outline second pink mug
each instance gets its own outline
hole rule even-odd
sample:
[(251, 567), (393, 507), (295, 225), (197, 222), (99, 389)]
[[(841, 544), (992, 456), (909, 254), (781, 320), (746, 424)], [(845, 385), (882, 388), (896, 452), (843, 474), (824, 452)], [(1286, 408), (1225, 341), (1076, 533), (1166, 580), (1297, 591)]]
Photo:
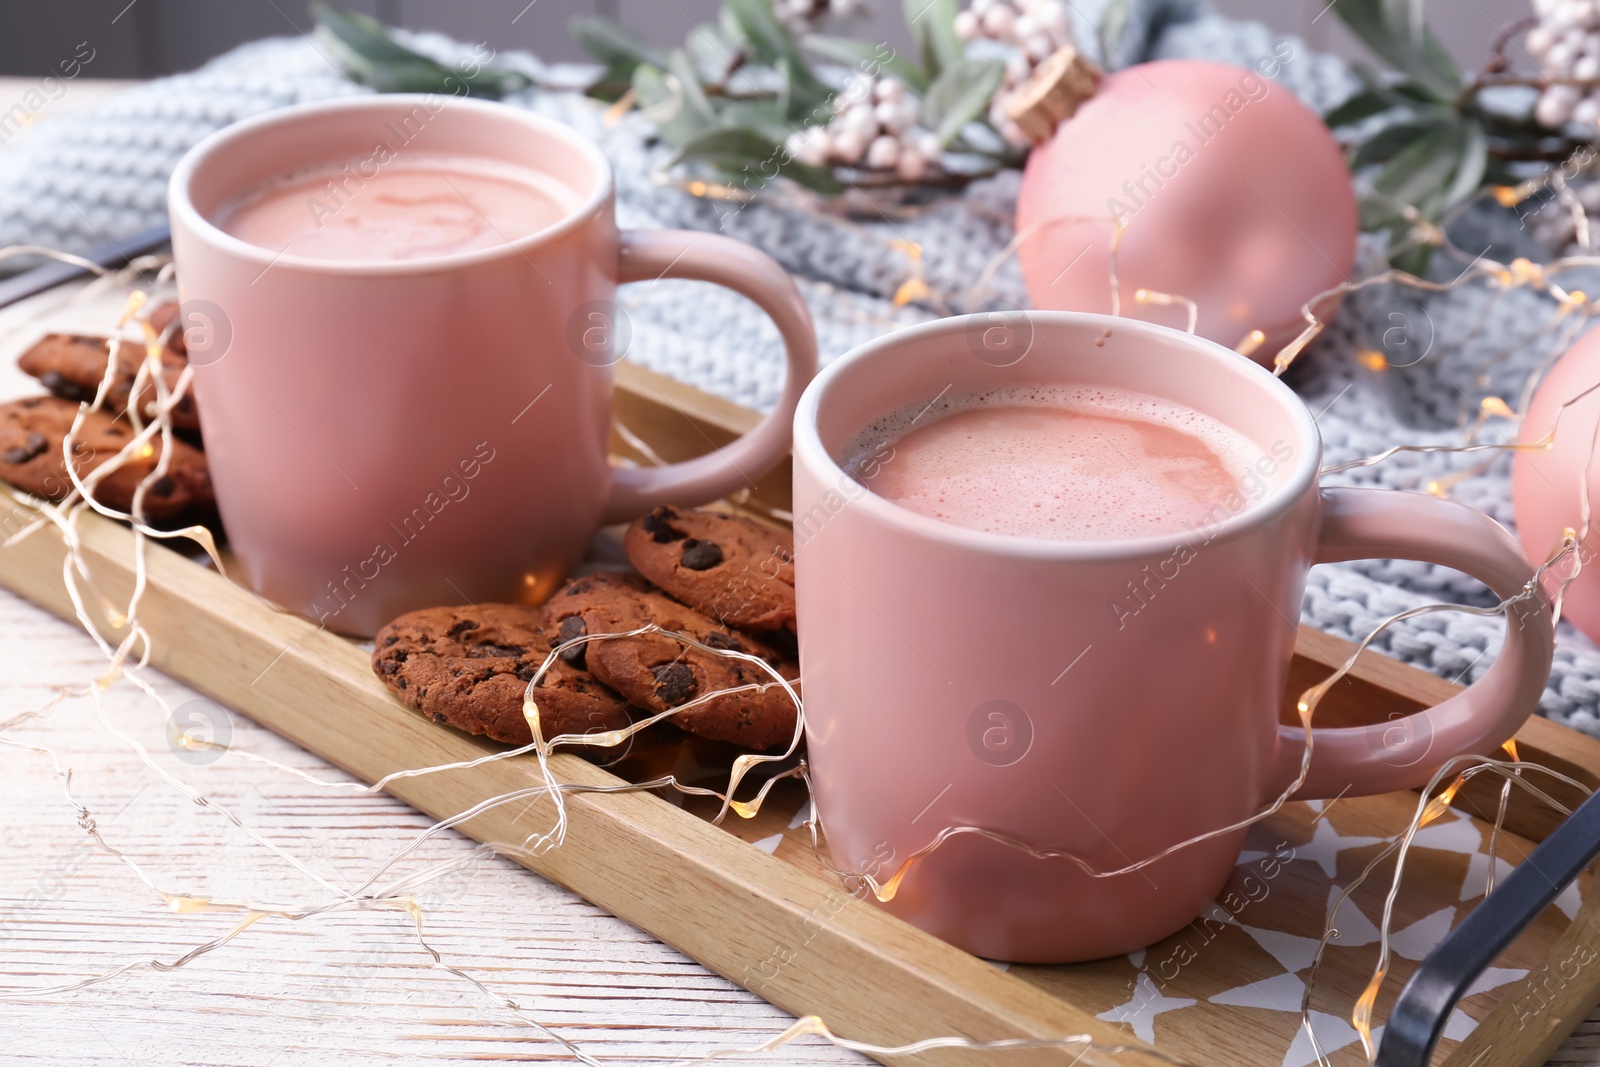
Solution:
[[(1258, 366), (1205, 339), (1119, 317), (1043, 312), (945, 319), (878, 338), (832, 363), (806, 391), (795, 419), (794, 501), (799, 634), (808, 745), (818, 811), (835, 865), (885, 881), (948, 828), (978, 827), (1042, 850), (1063, 849), (1101, 871), (1117, 870), (1260, 811), (1296, 780), (1305, 748), (1302, 728), (1278, 724), (1307, 570), (1312, 564), (1384, 556), (1433, 562), (1474, 574), (1502, 598), (1521, 592), (1533, 573), (1512, 536), (1483, 514), (1440, 497), (1388, 491), (1319, 487), (1320, 440), (1312, 416), (1289, 388)], [(893, 448), (881, 450), (856, 481), (840, 466), (841, 451), (876, 418), (943, 396), (1038, 383), (1106, 386), (1154, 395), (1195, 409), (1246, 435), (1261, 452), (1207, 526), (1182, 533), (1108, 542), (1034, 540), (955, 527), (872, 494), (873, 464), (893, 464)], [(1103, 878), (973, 833), (955, 834), (911, 865), (887, 907), (902, 917), (980, 956), (1047, 964), (1116, 955), (1157, 942), (1198, 916), (1229, 880), (1246, 834), (1240, 829), (1182, 849), (1138, 872)], [(1486, 675), (1455, 698), (1402, 720), (1366, 727), (1318, 729), (1302, 799), (1371, 794), (1420, 786), (1453, 755), (1494, 752), (1538, 705), (1554, 648), (1551, 614), (1541, 599), (1513, 604), (1504, 648)]]
[[(245, 577), (258, 592), (343, 634), (367, 635), (404, 610), (469, 601), (541, 601), (583, 556), (598, 525), (635, 518), (656, 503), (694, 505), (724, 496), (771, 469), (788, 451), (791, 414), (817, 363), (811, 318), (791, 280), (770, 257), (728, 238), (692, 231), (618, 231), (611, 168), (595, 144), (560, 124), (506, 106), (441, 96), (386, 95), (343, 99), (278, 111), (234, 125), (202, 141), (181, 160), (170, 182), (169, 200), (183, 320), (211, 331), (205, 346), (190, 345), (195, 391), (222, 519)], [(286, 254), (241, 241), (216, 225), (219, 213), (244, 192), (274, 176), (345, 159), (381, 160), (412, 151), (486, 157), (534, 169), (564, 185), (576, 207), (546, 229), (491, 248), (399, 261), (333, 261)], [(623, 355), (627, 320), (614, 301), (618, 284), (660, 278), (704, 279), (753, 299), (773, 318), (787, 350), (787, 381), (773, 412), (742, 439), (692, 461), (651, 469), (613, 469), (607, 461), (613, 363)]]

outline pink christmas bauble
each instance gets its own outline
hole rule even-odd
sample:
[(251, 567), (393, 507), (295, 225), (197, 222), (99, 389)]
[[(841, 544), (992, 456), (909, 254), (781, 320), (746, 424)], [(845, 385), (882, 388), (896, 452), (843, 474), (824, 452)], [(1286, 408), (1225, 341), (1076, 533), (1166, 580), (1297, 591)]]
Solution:
[[(1287, 90), (1256, 71), (1207, 61), (1164, 60), (1131, 67), (1107, 76), (1097, 93), (1028, 158), (1017, 208), (1019, 260), (1035, 308), (1111, 313), (1111, 242), (1118, 219), (1125, 225), (1116, 258), (1122, 313), (1182, 327), (1188, 322), (1185, 308), (1136, 303), (1140, 289), (1188, 298), (1198, 304), (1197, 333), (1233, 348), (1257, 329), (1266, 339), (1252, 354), (1265, 363), (1305, 326), (1300, 310), (1308, 300), (1352, 277), (1358, 225), (1357, 204), (1344, 157), (1323, 121)], [(1331, 314), (1336, 302), (1330, 301), (1317, 312)]]
[[(1545, 561), (1560, 543), (1565, 529), (1583, 530), (1582, 490), (1586, 467), (1592, 467), (1588, 476), (1591, 510), (1600, 508), (1600, 458), (1591, 464), (1590, 457), (1600, 416), (1600, 389), (1562, 411), (1563, 406), (1600, 383), (1600, 331), (1589, 331), (1564, 353), (1538, 387), (1526, 413), (1518, 443), (1534, 447), (1555, 429), (1550, 447), (1517, 451), (1513, 464), (1513, 503), (1518, 532), (1527, 558), (1536, 565)], [(1600, 641), (1600, 538), (1600, 519), (1597, 515), (1581, 548), (1582, 569), (1566, 591), (1562, 615), (1593, 640)], [(1570, 574), (1571, 559), (1560, 564), (1552, 576)]]

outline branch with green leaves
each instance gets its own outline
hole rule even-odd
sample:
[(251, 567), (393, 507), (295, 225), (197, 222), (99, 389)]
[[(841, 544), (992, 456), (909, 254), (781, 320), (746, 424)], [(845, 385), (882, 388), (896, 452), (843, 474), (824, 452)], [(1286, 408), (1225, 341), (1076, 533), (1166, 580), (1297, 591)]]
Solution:
[[(570, 21), (570, 33), (599, 64), (584, 90), (592, 97), (637, 108), (653, 126), (653, 135), (674, 149), (669, 165), (750, 190), (780, 178), (825, 195), (853, 186), (957, 185), (1026, 159), (1028, 144), (1004, 129), (1000, 104), (1047, 54), (1070, 39), (1067, 0), (975, 0), (964, 10), (960, 0), (902, 0), (913, 53), (906, 55), (887, 44), (823, 31), (834, 28), (823, 19), (796, 24), (775, 14), (773, 0), (724, 0), (715, 20), (695, 26), (678, 47), (662, 47), (615, 20), (587, 15)], [(353, 79), (383, 91), (447, 92), (491, 97), (546, 84), (544, 67), (528, 57), (486, 57), (466, 71), (421, 55), (373, 19), (317, 3), (318, 39)], [(1128, 0), (1110, 0), (1101, 32), (1115, 36), (1128, 17)]]
[[(1331, 128), (1346, 132), (1351, 166), (1362, 186), (1361, 219), (1363, 230), (1389, 233), (1394, 266), (1419, 274), (1427, 268), (1432, 245), (1412, 239), (1419, 226), (1435, 225), (1486, 186), (1515, 186), (1538, 172), (1539, 167), (1566, 160), (1600, 137), (1600, 127), (1543, 122), (1535, 105), (1539, 92), (1561, 81), (1542, 72), (1514, 74), (1505, 52), (1516, 36), (1537, 27), (1538, 18), (1521, 19), (1499, 31), (1483, 69), (1469, 80), (1425, 22), (1422, 0), (1339, 0), (1332, 9), (1367, 47), (1393, 69), (1382, 74), (1358, 65), (1362, 89), (1324, 117)], [(1504, 90), (1525, 86), (1524, 100), (1509, 99)]]

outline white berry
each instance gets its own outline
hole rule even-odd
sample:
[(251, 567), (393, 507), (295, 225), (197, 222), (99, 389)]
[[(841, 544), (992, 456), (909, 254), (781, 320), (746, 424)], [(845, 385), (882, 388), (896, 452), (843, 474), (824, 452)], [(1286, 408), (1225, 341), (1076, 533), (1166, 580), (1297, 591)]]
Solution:
[(1536, 105), (1535, 116), (1542, 125), (1553, 128), (1562, 126), (1570, 120), (1578, 100), (1578, 90), (1572, 86), (1558, 85), (1547, 88)]
[(1583, 126), (1594, 128), (1600, 125), (1600, 97), (1590, 95), (1582, 100), (1573, 108), (1572, 121)]
[(866, 148), (866, 138), (852, 131), (843, 130), (832, 134), (832, 148), (831, 155), (841, 163), (854, 164), (859, 162)]
[(981, 23), (985, 34), (994, 39), (1008, 42), (1014, 40), (1016, 15), (1010, 6), (995, 6), (982, 16)]
[(865, 141), (877, 132), (878, 124), (874, 108), (869, 105), (859, 104), (851, 107), (839, 120), (839, 125), (842, 130), (858, 135)]
[(903, 148), (896, 163), (896, 174), (902, 179), (908, 181), (918, 181), (927, 173), (927, 161), (918, 151)]
[(891, 133), (899, 134), (913, 125), (917, 117), (917, 108), (909, 101), (886, 101), (877, 105), (874, 116), (880, 126)]
[(887, 134), (875, 138), (867, 148), (865, 162), (869, 169), (889, 169), (894, 167), (899, 157), (900, 147), (899, 141), (894, 137)]
[(790, 155), (799, 162), (813, 166), (820, 166), (826, 164), (830, 146), (829, 134), (821, 127), (811, 127), (790, 135), (786, 142), (786, 147)]
[(1046, 31), (1059, 38), (1065, 37), (1071, 29), (1070, 17), (1066, 8), (1059, 0), (1044, 0), (1034, 5), (1033, 15)]

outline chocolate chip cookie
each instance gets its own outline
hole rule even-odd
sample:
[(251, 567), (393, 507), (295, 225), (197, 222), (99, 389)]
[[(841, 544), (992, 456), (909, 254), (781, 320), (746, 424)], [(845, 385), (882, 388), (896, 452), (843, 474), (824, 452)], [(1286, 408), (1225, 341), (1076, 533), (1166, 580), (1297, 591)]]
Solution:
[[(429, 608), (408, 613), (387, 624), (376, 636), (371, 667), (402, 702), (441, 723), (517, 746), (531, 744), (532, 734), (523, 712), (523, 695), (557, 638), (539, 609), (520, 605), (491, 603), (477, 606)], [(536, 693), (542, 735), (548, 740), (560, 735), (624, 728), (631, 723), (624, 700), (569, 657), (558, 657), (540, 680)]]
[(706, 511), (681, 510), (661, 505), (634, 523), (625, 534), (624, 547), (630, 561), (646, 578), (677, 599), (726, 624), (751, 631), (795, 630), (795, 585), (792, 538), (752, 519)]
[[(0, 403), (0, 479), (29, 493), (55, 501), (65, 498), (74, 488), (63, 459), (63, 443), (81, 405), (56, 396), (40, 396)], [(198, 521), (214, 511), (215, 501), (205, 455), (182, 440), (173, 440), (173, 454), (164, 474), (145, 489), (141, 518), (154, 522), (184, 517)], [(102, 411), (88, 411), (75, 441), (73, 469), (83, 478), (125, 448), (135, 436), (131, 425)], [(95, 500), (115, 510), (131, 512), (137, 486), (156, 468), (163, 452), (159, 434), (146, 446), (149, 454), (137, 453), (95, 486)]]
[[(771, 675), (752, 663), (703, 651), (659, 633), (594, 641), (572, 649), (571, 665), (584, 667), (634, 705), (656, 714), (719, 690), (772, 681)], [(785, 679), (797, 679), (798, 667), (762, 642), (733, 632), (704, 615), (673, 600), (633, 575), (597, 574), (572, 580), (545, 604), (545, 616), (562, 638), (627, 632), (651, 623), (713, 647), (751, 653), (776, 667)], [(782, 688), (775, 685), (765, 690), (723, 694), (668, 720), (693, 733), (759, 751), (787, 745), (795, 734), (798, 710)]]
[[(93, 399), (106, 373), (107, 361), (107, 339), (99, 337), (69, 334), (48, 334), (18, 359), (20, 368), (37, 379), (55, 395), (74, 401), (88, 401)], [(141, 344), (123, 340), (117, 342), (116, 368), (105, 406), (108, 411), (120, 415), (128, 408), (132, 391), (145, 350)], [(198, 432), (199, 418), (192, 393), (186, 392), (172, 408), (173, 428), (186, 432)], [(187, 361), (169, 345), (160, 355), (162, 376), (169, 390), (174, 389)], [(155, 387), (147, 382), (137, 399), (139, 414), (146, 420), (152, 418), (157, 395)]]

